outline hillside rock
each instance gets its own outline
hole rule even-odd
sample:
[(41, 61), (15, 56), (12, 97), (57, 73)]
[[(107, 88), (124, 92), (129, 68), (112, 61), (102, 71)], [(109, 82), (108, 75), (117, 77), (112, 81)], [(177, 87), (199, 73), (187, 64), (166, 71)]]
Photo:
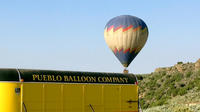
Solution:
[(200, 59), (196, 61), (195, 66), (195, 71), (196, 71), (200, 70)]
[(162, 72), (166, 71), (166, 68), (156, 68), (154, 72)]
[(156, 73), (167, 72), (165, 73), (170, 74), (178, 72), (183, 73), (188, 73), (186, 72), (197, 70), (195, 71), (200, 70), (200, 58), (196, 63), (192, 63), (188, 62), (188, 63), (179, 62), (173, 66), (169, 67), (166, 67), (156, 68), (154, 72)]
[(188, 63), (184, 64), (176, 64), (175, 67), (177, 68), (178, 72), (184, 73), (188, 71), (188, 70), (193, 71), (194, 69), (194, 64), (192, 63)]

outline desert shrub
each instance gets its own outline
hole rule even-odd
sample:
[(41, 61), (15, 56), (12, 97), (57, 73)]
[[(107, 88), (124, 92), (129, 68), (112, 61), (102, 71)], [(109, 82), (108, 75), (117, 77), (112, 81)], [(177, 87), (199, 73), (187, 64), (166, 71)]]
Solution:
[(187, 89), (185, 88), (180, 88), (178, 92), (178, 95), (182, 96), (183, 95), (187, 93)]
[(155, 92), (151, 91), (147, 93), (146, 98), (147, 99), (153, 99), (154, 95), (154, 93)]
[(179, 89), (173, 88), (171, 88), (169, 92), (171, 96), (175, 97), (176, 95), (177, 97), (178, 93)]
[(179, 85), (180, 87), (184, 87), (187, 86), (183, 83), (180, 83)]
[(150, 107), (157, 106), (161, 106), (165, 104), (167, 104), (168, 97), (166, 96), (161, 97), (160, 99), (153, 102), (149, 105)]
[(200, 70), (199, 70), (195, 73), (198, 75), (200, 75)]
[(169, 85), (170, 85), (171, 81), (170, 79), (166, 79), (163, 85), (165, 86), (163, 87), (165, 87)]
[(162, 75), (159, 75), (163, 77), (165, 74), (166, 76), (166, 71), (164, 71), (160, 73)]
[(200, 85), (198, 85), (197, 90), (200, 91)]
[(144, 98), (140, 98), (139, 102), (142, 107), (145, 103)]
[(159, 88), (161, 85), (162, 84), (156, 83), (156, 87)]
[(183, 64), (183, 62), (177, 62), (177, 64)]
[(155, 100), (160, 100), (162, 98), (163, 94), (158, 94), (155, 96)]
[(162, 82), (165, 80), (163, 78), (159, 80)]
[(176, 109), (175, 107), (173, 111), (176, 112), (193, 112), (191, 111), (190, 110), (188, 107), (176, 107)]
[(186, 73), (186, 78), (189, 78), (192, 74), (192, 72), (190, 71)]
[(193, 84), (196, 88), (197, 87), (198, 92), (200, 89), (200, 78), (195, 78), (193, 82)]
[(136, 75), (137, 79), (139, 80), (143, 80), (144, 79), (142, 75)]
[(178, 72), (178, 73), (173, 74), (171, 80), (174, 81), (179, 81), (183, 78), (183, 74), (182, 74)]
[(172, 75), (166, 75), (166, 77), (168, 80), (171, 76)]
[(149, 107), (149, 103), (145, 100), (147, 99), (141, 98), (139, 102), (142, 108), (145, 109)]
[(152, 76), (148, 78), (151, 80), (155, 80), (155, 77)]
[(185, 88), (188, 90), (190, 90), (194, 88), (195, 87), (195, 83), (193, 82), (189, 82), (186, 86)]

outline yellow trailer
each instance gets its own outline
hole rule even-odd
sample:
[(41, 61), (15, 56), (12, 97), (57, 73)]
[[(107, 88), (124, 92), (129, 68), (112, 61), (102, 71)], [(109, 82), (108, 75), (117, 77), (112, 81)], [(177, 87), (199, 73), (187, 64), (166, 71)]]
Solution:
[(125, 74), (127, 75), (116, 73), (78, 72), (66, 71), (37, 70), (18, 69), (0, 69), (0, 112), (138, 112), (139, 108), (138, 107), (138, 87), (136, 77), (132, 74)]

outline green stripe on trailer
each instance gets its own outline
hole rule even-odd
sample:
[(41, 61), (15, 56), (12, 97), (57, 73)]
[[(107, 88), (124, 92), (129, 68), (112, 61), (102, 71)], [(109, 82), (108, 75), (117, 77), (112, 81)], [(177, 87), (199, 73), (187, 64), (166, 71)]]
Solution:
[(18, 73), (16, 69), (0, 69), (0, 81), (19, 81), (19, 77)]

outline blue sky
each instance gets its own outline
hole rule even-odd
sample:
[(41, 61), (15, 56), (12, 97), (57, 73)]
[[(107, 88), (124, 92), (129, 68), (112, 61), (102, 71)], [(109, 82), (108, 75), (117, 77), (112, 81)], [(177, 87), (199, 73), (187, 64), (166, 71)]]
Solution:
[(74, 71), (112, 72), (123, 72), (123, 67), (105, 43), (103, 34), (105, 25), (111, 18), (120, 15), (132, 15), (143, 19), (146, 23), (149, 29), (149, 37), (145, 46), (137, 57), (133, 61), (128, 68), (131, 73), (148, 73), (153, 72), (155, 68), (171, 66), (175, 64), (179, 61), (188, 62), (195, 62), (200, 56), (200, 37), (199, 33), (200, 19), (200, 0), (194, 0), (191, 1), (187, 0), (174, 0), (158, 1), (154, 0), (150, 1), (144, 0), (125, 0), (121, 1), (113, 0), (61, 0), (5, 0), (7, 1), (0, 0), (0, 49), (1, 53), (0, 58), (0, 68), (19, 68), (42, 69), (67, 70)]

